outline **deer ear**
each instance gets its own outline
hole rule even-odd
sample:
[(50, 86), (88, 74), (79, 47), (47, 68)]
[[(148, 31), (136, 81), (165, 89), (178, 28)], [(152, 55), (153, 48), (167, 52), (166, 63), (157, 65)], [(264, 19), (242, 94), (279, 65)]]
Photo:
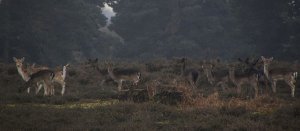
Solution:
[(22, 57), (21, 60), (23, 63), (25, 59), (25, 57)]
[(262, 58), (260, 59), (265, 60), (265, 57), (263, 56), (260, 57)]

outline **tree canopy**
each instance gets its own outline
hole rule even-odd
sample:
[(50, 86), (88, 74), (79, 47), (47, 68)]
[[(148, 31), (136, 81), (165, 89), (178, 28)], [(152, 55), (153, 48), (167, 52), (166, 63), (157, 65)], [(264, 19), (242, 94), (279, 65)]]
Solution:
[[(300, 55), (299, 50), (300, 35), (299, 22), (300, 0), (248, 0), (244, 1), (236, 0), (145, 0), (45, 0), (3, 0), (0, 6), (0, 43), (0, 57), (5, 61), (11, 61), (11, 57), (15, 57), (24, 56), (35, 62), (53, 64), (60, 64), (72, 61), (80, 61), (85, 58), (95, 57), (104, 58), (110, 57), (133, 59), (148, 59), (162, 57), (184, 56), (202, 59), (218, 57), (226, 59), (247, 56), (257, 56), (264, 55), (273, 56), (280, 59), (291, 60), (299, 59)], [(101, 12), (104, 2), (113, 7), (116, 14), (112, 19), (112, 24), (108, 27), (113, 33), (98, 30), (106, 25), (106, 18)], [(116, 34), (122, 38), (124, 42), (115, 37)]]

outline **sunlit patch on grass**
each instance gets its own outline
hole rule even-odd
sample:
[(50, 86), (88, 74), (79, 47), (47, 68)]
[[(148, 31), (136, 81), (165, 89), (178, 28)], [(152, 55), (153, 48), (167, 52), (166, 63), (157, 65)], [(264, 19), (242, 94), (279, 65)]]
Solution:
[(171, 124), (169, 120), (163, 120), (165, 121), (160, 121), (156, 122), (156, 124), (161, 125), (167, 125)]
[(99, 107), (107, 106), (116, 104), (120, 101), (114, 99), (108, 100), (102, 100), (98, 99), (100, 100), (95, 100), (87, 102), (82, 102), (70, 103), (61, 105), (45, 104), (26, 103), (22, 104), (7, 104), (6, 107), (13, 108), (17, 108), (21, 106), (26, 106), (39, 107), (48, 108), (65, 109), (71, 109), (75, 108), (86, 109), (91, 109)]

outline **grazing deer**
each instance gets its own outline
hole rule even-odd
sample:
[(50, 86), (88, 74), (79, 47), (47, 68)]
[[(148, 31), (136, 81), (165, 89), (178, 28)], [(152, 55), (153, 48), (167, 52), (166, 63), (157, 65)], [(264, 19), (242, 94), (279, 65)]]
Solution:
[(189, 82), (189, 84), (193, 87), (191, 88), (196, 88), (196, 83), (198, 79), (199, 74), (198, 70), (194, 69), (186, 69), (187, 58), (180, 58), (178, 62), (183, 65), (181, 65), (181, 70), (180, 77), (185, 80)]
[[(39, 71), (48, 69), (46, 68), (35, 68), (28, 70), (28, 68), (26, 69), (23, 63), (25, 59), (24, 57), (20, 59), (18, 59), (14, 57), (13, 58), (13, 59), (16, 64), (16, 65), (18, 72), (24, 81), (27, 82), (30, 80), (30, 75), (31, 75), (38, 72)], [(45, 83), (42, 81), (36, 81), (36, 83), (38, 87), (37, 89), (36, 87), (36, 95), (38, 92), (38, 88), (44, 87), (43, 86)], [(47, 94), (49, 93), (47, 91), (50, 89), (46, 89), (45, 85), (44, 88), (44, 95)], [(30, 93), (30, 88), (27, 88), (27, 93)]]
[(111, 78), (116, 82), (118, 83), (118, 91), (121, 91), (122, 89), (122, 85), (123, 81), (130, 81), (134, 84), (132, 85), (137, 85), (141, 78), (141, 72), (135, 69), (115, 69), (115, 71), (112, 67), (112, 64), (107, 63), (108, 67), (107, 70), (108, 68), (108, 73)]
[(27, 81), (26, 81), (25, 85), (20, 88), (19, 91), (20, 92), (21, 92), (25, 89), (29, 89), (33, 86), (37, 86), (35, 87), (36, 89), (40, 87), (40, 85), (35, 83), (42, 83), (44, 87), (45, 90), (44, 95), (51, 95), (51, 89), (53, 89), (54, 88), (52, 84), (52, 82), (54, 78), (55, 74), (53, 71), (49, 70), (43, 70), (39, 71), (31, 75), (30, 76), (29, 80)]
[(270, 69), (270, 65), (273, 60), (273, 57), (269, 58), (265, 58), (264, 56), (261, 56), (262, 62), (263, 60), (264, 68), (264, 73), (268, 79), (272, 84), (272, 90), (275, 94), (276, 92), (276, 87), (277, 81), (281, 80), (283, 81), (290, 86), (291, 90), (291, 96), (294, 97), (295, 90), (295, 86), (296, 80), (298, 73), (289, 68), (278, 68)]
[(88, 61), (84, 64), (91, 68), (97, 71), (100, 75), (101, 77), (102, 75), (101, 85), (100, 83), (101, 87), (104, 83), (111, 81), (115, 81), (109, 76), (107, 69), (100, 69), (98, 64), (98, 60), (97, 58), (93, 60), (92, 59), (88, 59)]
[(241, 93), (241, 89), (242, 85), (247, 84), (251, 85), (254, 88), (255, 92), (255, 97), (259, 96), (258, 95), (258, 77), (256, 73), (236, 73), (235, 70), (235, 66), (233, 65), (229, 65), (229, 76), (230, 80), (234, 83), (237, 88), (237, 93), (239, 94)]
[(205, 75), (207, 78), (207, 79), (211, 85), (221, 86), (223, 91), (224, 91), (227, 86), (227, 84), (226, 84), (229, 80), (229, 76), (228, 71), (222, 71), (222, 70), (214, 72), (214, 76), (212, 72), (213, 68), (213, 65), (208, 63), (204, 63), (202, 66), (203, 71)]

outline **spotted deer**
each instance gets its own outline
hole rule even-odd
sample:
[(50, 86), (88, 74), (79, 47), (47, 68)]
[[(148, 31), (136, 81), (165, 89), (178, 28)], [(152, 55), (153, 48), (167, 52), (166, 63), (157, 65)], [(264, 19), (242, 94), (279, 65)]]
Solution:
[(130, 68), (124, 69), (113, 69), (113, 67), (112, 63), (108, 63), (106, 62), (108, 67), (107, 68), (109, 76), (116, 82), (117, 82), (118, 86), (118, 91), (122, 91), (122, 85), (123, 81), (130, 81), (134, 84), (132, 85), (137, 85), (141, 78), (141, 72), (136, 69), (128, 69)]
[(242, 73), (236, 73), (235, 69), (235, 65), (229, 65), (229, 77), (232, 83), (234, 83), (234, 84), (237, 88), (237, 93), (239, 94), (241, 93), (241, 89), (243, 85), (247, 84), (252, 86), (254, 88), (255, 92), (255, 97), (259, 96), (258, 95), (258, 77), (256, 73), (249, 73), (251, 72), (245, 73), (246, 72)]
[(298, 73), (293, 70), (289, 68), (276, 68), (270, 69), (270, 64), (272, 63), (273, 59), (273, 57), (269, 58), (265, 58), (264, 56), (261, 56), (261, 58), (263, 62), (264, 68), (264, 72), (269, 81), (272, 83), (272, 90), (275, 94), (276, 92), (276, 87), (277, 81), (283, 81), (290, 86), (291, 90), (291, 96), (294, 97), (295, 97), (295, 86), (296, 80)]
[(109, 76), (107, 69), (100, 69), (99, 67), (98, 60), (97, 58), (95, 59), (89, 59), (87, 60), (89, 61), (85, 62), (85, 66), (89, 68), (93, 68), (92, 69), (97, 71), (100, 76), (102, 77), (101, 82), (101, 84), (99, 85), (103, 86), (105, 82), (106, 83), (111, 81), (115, 81)]
[(221, 86), (223, 91), (224, 91), (227, 86), (228, 80), (229, 82), (229, 77), (228, 70), (224, 71), (222, 70), (218, 70), (214, 72), (214, 76), (213, 73), (213, 64), (208, 63), (204, 62), (206, 63), (203, 63), (202, 68), (205, 75), (208, 81), (211, 85), (220, 86)]
[[(24, 62), (25, 58), (24, 57), (19, 59), (15, 57), (13, 57), (13, 59), (16, 64), (17, 69), (19, 74), (25, 82), (28, 82), (31, 78), (30, 76), (38, 72), (39, 71), (43, 70), (47, 70), (49, 68), (36, 68), (29, 70), (24, 66)], [(46, 92), (50, 90), (46, 88), (50, 86), (44, 86), (42, 86), (46, 84), (42, 81), (44, 80), (38, 81), (35, 80), (37, 85), (36, 91), (36, 95), (38, 92), (38, 88), (39, 88), (45, 87), (44, 88), (44, 95), (48, 94), (50, 93)], [(27, 87), (27, 93), (30, 93), (30, 88), (31, 90), (30, 86), (28, 89)], [(37, 76), (35, 75), (35, 77), (39, 77)]]
[(53, 71), (49, 70), (42, 70), (40, 71), (39, 71), (31, 75), (30, 76), (29, 80), (27, 81), (26, 81), (25, 85), (20, 88), (19, 87), (19, 92), (21, 92), (25, 89), (29, 89), (34, 86), (35, 86), (36, 89), (40, 87), (40, 85), (35, 83), (41, 83), (43, 86), (45, 90), (44, 96), (45, 94), (45, 96), (52, 95), (50, 90), (54, 88), (52, 83), (55, 75)]
[[(24, 65), (23, 67), (23, 63), (25, 59), (24, 57), (20, 59), (18, 59), (14, 57), (15, 58), (13, 58), (16, 63), (18, 70), (19, 74), (22, 76), (23, 80), (28, 81), (28, 77), (26, 76), (31, 75), (37, 73), (38, 71), (45, 70), (49, 70), (49, 68), (44, 66), (36, 67), (36, 64), (28, 65), (26, 69)], [(61, 95), (64, 95), (65, 89), (65, 84), (66, 86), (65, 80), (66, 76), (67, 68), (69, 65), (68, 63), (67, 65), (63, 66), (63, 69), (58, 71), (53, 72), (55, 73), (53, 80), (53, 82), (59, 83), (60, 84), (62, 88)], [(44, 86), (44, 94), (54, 95), (55, 89), (54, 91), (54, 86), (50, 85), (52, 86), (46, 86), (52, 89), (46, 89)], [(37, 81), (38, 87), (37, 89), (36, 87), (36, 93), (37, 95), (42, 87), (43, 87), (44, 83), (38, 82)], [(28, 88), (28, 93), (30, 92), (30, 88)], [(50, 91), (51, 92), (46, 92), (46, 91)], [(50, 84), (52, 84), (51, 82)]]
[[(58, 70), (54, 71), (55, 75), (53, 79), (53, 82), (60, 84), (61, 88), (62, 86), (61, 95), (63, 96), (65, 92), (66, 83), (65, 80), (67, 72), (67, 67), (69, 67), (69, 64), (65, 64), (67, 65), (64, 65), (62, 70)], [(51, 89), (50, 90), (50, 94), (53, 95), (54, 95), (55, 91), (55, 89), (53, 88)], [(35, 68), (33, 64), (28, 70), (30, 73), (30, 69), (34, 69)], [(41, 88), (40, 86), (37, 91), (38, 93)], [(55, 86), (50, 86), (53, 87)]]

